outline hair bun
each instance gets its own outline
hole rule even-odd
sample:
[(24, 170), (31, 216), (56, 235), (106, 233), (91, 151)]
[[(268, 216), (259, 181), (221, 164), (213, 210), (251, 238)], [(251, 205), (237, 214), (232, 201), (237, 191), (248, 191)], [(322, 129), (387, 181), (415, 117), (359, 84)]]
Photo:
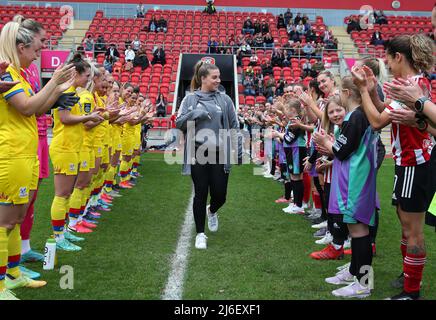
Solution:
[(79, 53), (75, 53), (72, 58), (71, 61), (72, 62), (79, 62), (83, 60), (82, 55)]
[(19, 23), (21, 25), (24, 21), (26, 18), (22, 15), (19, 14), (14, 16), (12, 21), (15, 22)]

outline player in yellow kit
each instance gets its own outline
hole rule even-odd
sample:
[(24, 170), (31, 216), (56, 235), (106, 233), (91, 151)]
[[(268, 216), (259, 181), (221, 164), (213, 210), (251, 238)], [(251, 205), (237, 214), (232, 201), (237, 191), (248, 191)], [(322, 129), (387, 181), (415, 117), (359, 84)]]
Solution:
[(43, 114), (56, 104), (69, 104), (68, 96), (61, 94), (71, 85), (74, 71), (70, 66), (62, 66), (56, 70), (52, 78), (38, 94), (34, 94), (21, 68), (26, 68), (39, 57), (45, 41), (45, 31), (40, 24), (31, 19), (24, 20), (19, 18), (14, 21), (8, 23), (3, 27), (0, 37), (0, 71), (1, 83), (10, 82), (11, 86), (6, 86), (6, 91), (0, 93), (0, 300), (6, 300), (17, 299), (10, 290), (21, 287), (30, 287), (37, 288), (45, 285), (46, 281), (35, 281), (21, 274), (19, 267), (21, 248), (20, 225), (26, 214), (28, 201), (37, 186), (39, 173), (37, 158), (37, 151), (38, 135), (35, 114)]
[[(70, 219), (77, 220), (78, 212), (69, 210), (69, 208), (76, 208), (78, 202), (80, 210), (81, 197), (81, 193), (79, 189), (74, 189), (79, 167), (79, 156), (82, 144), (83, 134), (84, 128), (83, 123), (90, 121), (100, 122), (100, 117), (97, 112), (88, 114), (81, 103), (77, 103), (71, 107), (59, 107), (53, 110), (54, 125), (53, 132), (53, 138), (49, 149), (54, 171), (55, 196), (52, 203), (51, 210), (51, 217), (53, 230), (58, 249), (69, 251), (77, 251), (82, 248), (70, 242), (67, 238), (68, 236), (73, 240), (78, 240), (68, 233), (66, 238), (64, 233), (65, 213), (70, 212)], [(90, 75), (90, 65), (82, 59), (80, 55), (76, 55), (71, 62), (74, 66), (76, 71), (76, 76), (73, 85), (66, 91), (76, 93), (76, 88), (86, 86)]]
[[(80, 213), (76, 223), (70, 218), (68, 229), (80, 233), (88, 233), (92, 232), (91, 228), (96, 226), (91, 224), (90, 216), (85, 214), (87, 205), (90, 198), (91, 186), (91, 182), (93, 177), (92, 170), (94, 170), (95, 166), (94, 138), (97, 131), (97, 126), (104, 120), (101, 116), (98, 122), (90, 121), (84, 123), (83, 138), (79, 159), (80, 160), (79, 171), (75, 185), (75, 189), (81, 190), (81, 196), (80, 209), (78, 209), (78, 201), (75, 208), (72, 207), (69, 209)], [(95, 67), (95, 64), (91, 64), (91, 75), (86, 88), (78, 90), (78, 94), (80, 98), (80, 102), (83, 106), (86, 113), (93, 113), (96, 108), (96, 104), (94, 94), (92, 93), (94, 90), (95, 82), (98, 82), (102, 75), (98, 68)]]
[[(121, 181), (119, 187), (125, 189), (129, 189), (133, 186), (129, 183), (130, 177), (130, 171), (133, 149), (134, 127), (127, 122), (123, 124), (122, 137), (122, 160), (120, 166), (120, 171)], [(128, 83), (126, 83), (121, 94), (123, 99), (126, 103), (126, 109), (131, 109), (135, 105), (137, 94), (133, 92), (133, 87)]]

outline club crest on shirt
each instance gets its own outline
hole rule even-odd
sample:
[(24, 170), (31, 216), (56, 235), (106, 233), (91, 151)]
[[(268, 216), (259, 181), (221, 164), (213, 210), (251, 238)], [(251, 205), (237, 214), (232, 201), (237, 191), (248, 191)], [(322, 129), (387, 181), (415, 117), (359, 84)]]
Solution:
[(24, 198), (28, 197), (28, 194), (27, 187), (20, 187), (19, 190), (19, 196), (20, 198)]
[(84, 103), (84, 112), (89, 113), (91, 110), (91, 103)]

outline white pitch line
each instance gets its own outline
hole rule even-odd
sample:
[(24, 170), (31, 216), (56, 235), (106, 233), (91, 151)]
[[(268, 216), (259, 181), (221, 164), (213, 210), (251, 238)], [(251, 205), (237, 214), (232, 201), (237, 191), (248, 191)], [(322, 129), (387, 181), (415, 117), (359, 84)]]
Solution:
[(188, 260), (192, 241), (192, 236), (194, 227), (193, 214), (192, 210), (194, 191), (193, 191), (185, 214), (185, 218), (177, 245), (176, 251), (171, 261), (171, 270), (162, 298), (164, 300), (182, 300), (183, 287)]

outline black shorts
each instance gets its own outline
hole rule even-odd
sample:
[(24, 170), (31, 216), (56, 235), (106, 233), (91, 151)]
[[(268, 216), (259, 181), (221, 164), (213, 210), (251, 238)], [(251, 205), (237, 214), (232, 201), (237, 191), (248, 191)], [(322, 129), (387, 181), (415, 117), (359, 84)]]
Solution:
[(423, 212), (427, 211), (434, 193), (433, 190), (431, 172), (431, 166), (430, 161), (426, 162), (426, 163), (416, 166), (409, 167), (395, 166), (394, 185), (392, 199), (392, 204), (396, 206), (399, 205), (403, 211), (410, 212)]
[[(431, 176), (432, 178), (433, 196), (436, 191), (436, 147), (434, 147), (432, 153), (430, 162), (431, 166)], [(436, 227), (436, 214), (434, 211), (433, 214), (427, 211), (426, 216), (425, 223), (430, 226)], [(430, 204), (433, 198), (434, 197), (431, 197), (430, 202)]]
[(297, 175), (303, 173), (304, 169), (304, 160), (307, 156), (307, 151), (306, 147), (286, 147), (284, 149), (286, 157), (286, 161), (288, 168), (290, 174)]

